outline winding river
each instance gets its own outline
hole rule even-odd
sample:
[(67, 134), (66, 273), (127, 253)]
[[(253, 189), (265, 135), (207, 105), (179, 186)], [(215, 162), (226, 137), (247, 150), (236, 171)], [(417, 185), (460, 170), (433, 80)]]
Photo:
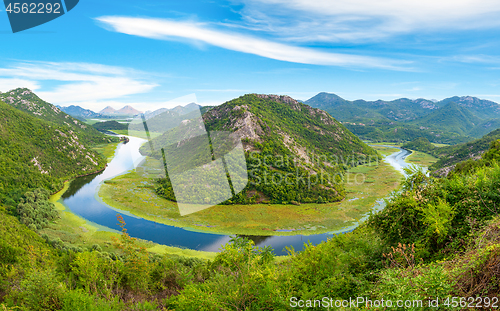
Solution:
[[(115, 156), (104, 171), (98, 174), (78, 178), (71, 182), (69, 189), (61, 196), (61, 203), (75, 214), (104, 227), (115, 230), (121, 230), (117, 223), (116, 215), (117, 211), (104, 203), (97, 195), (99, 188), (103, 181), (125, 173), (141, 162), (144, 158), (138, 150), (145, 140), (131, 136), (128, 144), (120, 143), (115, 152)], [(136, 217), (126, 212), (120, 212), (127, 224), (128, 233), (134, 237), (147, 240), (166, 245), (203, 251), (216, 252), (230, 240), (230, 236), (211, 233), (204, 233), (166, 225)], [(355, 224), (340, 231), (322, 234), (310, 235), (270, 236), (247, 236), (259, 246), (271, 246), (274, 250), (276, 255), (286, 255), (285, 246), (292, 246), (296, 250), (302, 250), (305, 243), (309, 241), (313, 244), (317, 244), (337, 234), (351, 231), (357, 227), (359, 223)], [(409, 164), (404, 161), (411, 152), (393, 146), (399, 150), (385, 158), (385, 161), (401, 172)], [(384, 208), (384, 200), (379, 200), (371, 210), (378, 210)], [(366, 219), (367, 215), (359, 221), (361, 222)]]

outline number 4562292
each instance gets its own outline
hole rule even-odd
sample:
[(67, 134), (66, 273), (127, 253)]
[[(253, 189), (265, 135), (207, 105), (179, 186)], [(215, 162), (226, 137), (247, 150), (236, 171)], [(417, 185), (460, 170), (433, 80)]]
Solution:
[(16, 14), (22, 13), (23, 14), (42, 14), (44, 13), (49, 14), (53, 13), (54, 14), (60, 14), (61, 4), (57, 3), (52, 4), (50, 3), (9, 3), (6, 9), (7, 12), (11, 14), (13, 13)]

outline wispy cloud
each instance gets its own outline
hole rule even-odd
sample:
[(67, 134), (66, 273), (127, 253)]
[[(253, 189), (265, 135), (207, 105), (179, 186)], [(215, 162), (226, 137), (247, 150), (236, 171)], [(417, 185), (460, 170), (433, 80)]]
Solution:
[(207, 24), (191, 22), (184, 22), (162, 19), (107, 16), (96, 18), (104, 27), (114, 31), (126, 34), (161, 40), (172, 40), (187, 39), (194, 42), (203, 43), (234, 51), (252, 54), (272, 59), (289, 62), (307, 64), (351, 67), (376, 68), (407, 71), (409, 62), (384, 58), (338, 53), (333, 53), (275, 42), (242, 34), (210, 29)]
[(34, 90), (39, 88), (40, 87), (39, 82), (26, 79), (12, 78), (0, 78), (0, 88), (1, 86), (0, 92), (4, 92), (20, 87), (25, 87)]
[(496, 56), (487, 55), (481, 54), (477, 55), (460, 55), (444, 58), (443, 60), (447, 61), (451, 61), (465, 63), (476, 64), (480, 63), (481, 64), (500, 64), (500, 57)]
[[(88, 63), (46, 62), (37, 62), (23, 61), (5, 68), (0, 68), (0, 77), (7, 77), (2, 80), (9, 81), (3, 84), (0, 80), (1, 92), (17, 87), (27, 87), (37, 91), (38, 96), (54, 104), (64, 105), (80, 105), (95, 109), (103, 108), (101, 102), (108, 100), (122, 99), (130, 95), (143, 93), (151, 91), (157, 84), (146, 81), (145, 74), (128, 68)], [(42, 83), (48, 84), (55, 83), (53, 87), (49, 89), (40, 87)]]
[(263, 30), (293, 41), (316, 42), (373, 41), (381, 40), (396, 35), (418, 32), (452, 31), (500, 27), (500, 7), (497, 0), (443, 0), (439, 1), (429, 0), (381, 0), (375, 1), (369, 0), (233, 0), (242, 6), (241, 13), (243, 21), (239, 23), (232, 22), (233, 27), (242, 27), (255, 30)]

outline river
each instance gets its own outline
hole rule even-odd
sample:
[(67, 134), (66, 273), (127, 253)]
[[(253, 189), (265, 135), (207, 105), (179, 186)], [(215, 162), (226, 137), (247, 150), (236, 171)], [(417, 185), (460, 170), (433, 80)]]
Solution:
[[(145, 140), (131, 136), (127, 144), (120, 143), (116, 149), (114, 157), (105, 170), (98, 174), (77, 178), (71, 182), (69, 188), (61, 197), (61, 203), (76, 214), (99, 225), (115, 230), (121, 230), (116, 219), (117, 211), (104, 203), (97, 195), (99, 188), (103, 181), (125, 173), (144, 159), (138, 150)], [(166, 225), (136, 217), (126, 212), (121, 212), (127, 227), (127, 232), (133, 237), (152, 241), (156, 243), (177, 247), (205, 251), (215, 252), (220, 250), (221, 246), (229, 242), (231, 236), (211, 233), (204, 233)], [(285, 246), (291, 246), (296, 250), (302, 250), (304, 243), (309, 241), (313, 244), (318, 244), (334, 235), (354, 230), (360, 224), (357, 223), (340, 231), (322, 234), (310, 235), (272, 236), (248, 236), (258, 246), (271, 246), (274, 250), (276, 255), (286, 255)], [(398, 170), (403, 173), (403, 168), (409, 165), (404, 160), (412, 152), (394, 147), (400, 150), (388, 156), (384, 160)], [(385, 207), (382, 198), (373, 206), (372, 210), (376, 211)], [(365, 215), (359, 222), (365, 220), (369, 215)]]

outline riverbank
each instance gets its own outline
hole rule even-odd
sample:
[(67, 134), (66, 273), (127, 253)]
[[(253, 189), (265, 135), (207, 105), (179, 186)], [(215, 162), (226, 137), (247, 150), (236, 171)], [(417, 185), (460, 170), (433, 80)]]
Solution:
[[(219, 205), (190, 215), (180, 216), (176, 204), (157, 196), (154, 190), (154, 180), (161, 170), (162, 164), (152, 159), (147, 159), (147, 164), (133, 171), (107, 181), (99, 188), (99, 197), (108, 205), (119, 210), (126, 211), (135, 216), (171, 226), (186, 228), (190, 230), (223, 234), (257, 235), (262, 236), (307, 235), (341, 231), (353, 226), (383, 198), (388, 196), (392, 191), (396, 190), (402, 177), (394, 168), (385, 162), (381, 162), (376, 166), (359, 166), (350, 170), (346, 177), (346, 197), (342, 202), (323, 204), (280, 205), (276, 204), (232, 205)], [(384, 156), (395, 152), (394, 148), (376, 146)]]
[(406, 162), (413, 164), (414, 164), (427, 168), (431, 166), (433, 164), (439, 160), (435, 157), (429, 154), (413, 150), (409, 150), (413, 153), (406, 158)]
[[(427, 168), (439, 160), (435, 157), (429, 154), (414, 150), (408, 150), (412, 153), (406, 157), (405, 162), (418, 165)], [(384, 146), (392, 146), (400, 148), (402, 144), (392, 143), (369, 143), (373, 147), (377, 146), (376, 150), (384, 156), (386, 156), (392, 153), (394, 149)]]

